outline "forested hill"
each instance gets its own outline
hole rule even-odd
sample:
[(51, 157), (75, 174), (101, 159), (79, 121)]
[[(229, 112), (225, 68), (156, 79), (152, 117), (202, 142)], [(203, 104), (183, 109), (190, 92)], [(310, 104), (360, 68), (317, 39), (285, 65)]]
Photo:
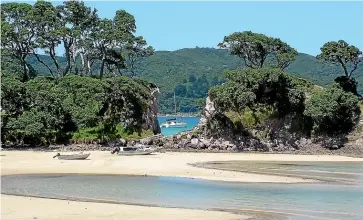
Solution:
[[(154, 83), (160, 87), (162, 94), (160, 102), (160, 113), (171, 113), (174, 111), (173, 102), (173, 92), (176, 91), (178, 111), (183, 112), (193, 112), (198, 111), (198, 106), (196, 102), (197, 98), (205, 98), (209, 87), (224, 82), (224, 70), (243, 67), (243, 61), (237, 57), (232, 55), (227, 51), (222, 49), (206, 48), (198, 48), (183, 49), (175, 51), (156, 51), (155, 54), (140, 61), (137, 70), (135, 68), (136, 76)], [(303, 78), (311, 80), (318, 85), (325, 86), (331, 84), (336, 77), (343, 74), (341, 67), (337, 65), (329, 64), (318, 61), (314, 56), (300, 53), (295, 60), (285, 71), (295, 74)], [(30, 57), (32, 66), (38, 74), (48, 73), (47, 69), (33, 57)], [(359, 84), (358, 92), (363, 93), (363, 68), (359, 67), (354, 74)], [(43, 60), (48, 61), (47, 57), (42, 56)], [(64, 58), (59, 58), (60, 62), (64, 61)]]
[[(162, 98), (160, 104), (160, 108), (161, 112), (173, 112), (173, 91), (175, 91), (177, 96), (178, 110), (182, 112), (192, 112), (198, 109), (195, 99), (205, 97), (209, 87), (221, 83), (224, 79), (224, 70), (229, 69), (235, 69), (243, 66), (243, 61), (237, 57), (232, 55), (227, 51), (222, 49), (202, 48), (183, 49), (175, 51), (158, 51), (153, 55), (143, 60), (137, 74), (140, 78), (145, 79), (160, 86), (162, 93)], [(337, 76), (343, 75), (342, 67), (336, 65), (328, 64), (317, 60), (316, 57), (306, 54), (300, 53), (292, 64), (287, 68), (287, 72), (292, 73), (312, 81), (317, 85), (326, 86), (331, 84)], [(359, 67), (354, 74), (359, 84), (359, 92), (363, 93), (363, 68)], [(360, 66), (363, 66), (361, 62)]]
[[(204, 73), (208, 79), (218, 78), (223, 80), (223, 70), (228, 69), (234, 69), (243, 66), (242, 60), (235, 56), (230, 55), (228, 51), (222, 49), (204, 48), (193, 48), (191, 49), (183, 49), (175, 51), (157, 51), (154, 55), (147, 58), (143, 61), (143, 67), (142, 72), (139, 73), (138, 76), (160, 85), (165, 90), (170, 91), (177, 85), (182, 83), (192, 74), (197, 77), (201, 77)], [(287, 72), (295, 74), (304, 78), (312, 80), (316, 84), (323, 86), (330, 84), (337, 76), (342, 75), (342, 70), (340, 66), (320, 62), (313, 56), (307, 54), (299, 53), (296, 59), (286, 70)], [(360, 91), (363, 91), (363, 69), (359, 67), (354, 74), (360, 85)]]

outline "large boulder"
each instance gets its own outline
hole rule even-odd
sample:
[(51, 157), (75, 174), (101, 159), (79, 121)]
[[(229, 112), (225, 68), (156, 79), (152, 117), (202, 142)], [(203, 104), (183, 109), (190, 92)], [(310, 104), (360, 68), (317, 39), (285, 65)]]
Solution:
[(191, 145), (194, 149), (195, 148), (198, 146), (199, 140), (196, 138), (192, 138), (191, 141)]

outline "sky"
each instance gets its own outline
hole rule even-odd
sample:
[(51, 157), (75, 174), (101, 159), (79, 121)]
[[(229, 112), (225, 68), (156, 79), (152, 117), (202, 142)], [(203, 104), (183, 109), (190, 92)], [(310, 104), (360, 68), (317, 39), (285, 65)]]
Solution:
[(97, 1), (86, 1), (86, 5), (96, 8), (100, 17), (107, 18), (113, 18), (116, 10), (123, 9), (135, 16), (137, 27), (137, 35), (143, 36), (151, 46), (158, 50), (175, 50), (184, 48), (205, 47), (212, 47), (217, 48), (217, 44), (222, 41), (225, 36), (235, 32), (239, 32), (248, 30), (270, 36), (277, 37), (286, 42), (300, 52), (316, 56), (319, 52), (321, 47), (325, 42), (343, 39), (349, 43), (363, 50), (363, 2), (316, 2), (312, 1), (302, 2), (290, 2), (286, 1), (280, 2), (215, 2), (193, 2), (189, 1), (181, 2), (167, 2), (163, 1), (155, 2)]

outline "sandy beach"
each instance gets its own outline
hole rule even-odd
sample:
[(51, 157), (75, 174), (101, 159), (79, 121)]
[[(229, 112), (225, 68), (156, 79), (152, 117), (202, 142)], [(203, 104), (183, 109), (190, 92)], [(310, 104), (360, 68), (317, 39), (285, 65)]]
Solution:
[[(99, 203), (81, 202), (47, 199), (2, 195), (1, 202), (1, 219), (6, 220), (32, 219), (45, 220), (77, 220), (81, 219), (94, 220), (110, 220), (123, 219), (144, 220), (148, 219), (171, 220), (203, 219), (216, 220), (225, 219), (227, 220), (248, 219), (248, 216), (232, 214), (225, 212), (194, 210), (171, 208), (147, 207), (142, 206), (126, 205)], [(21, 207), (21, 211), (19, 211), (19, 207)]]
[[(297, 155), (275, 154), (242, 154), (214, 153), (176, 153), (172, 152), (164, 153), (155, 153), (154, 155), (138, 156), (122, 156), (112, 155), (108, 152), (96, 151), (91, 153), (89, 159), (81, 161), (70, 161), (54, 159), (52, 158), (57, 152), (8, 151), (2, 151), (1, 162), (1, 175), (17, 174), (57, 173), (108, 174), (166, 176), (177, 177), (198, 178), (212, 180), (246, 182), (264, 182), (287, 183), (310, 182), (314, 180), (311, 180), (298, 178), (255, 174), (198, 168), (188, 165), (199, 162), (237, 160), (250, 161), (363, 161), (363, 158), (356, 158), (340, 156), (322, 155)], [(66, 151), (61, 154), (67, 154)]]
[[(122, 156), (112, 155), (108, 152), (91, 152), (89, 160), (79, 161), (66, 161), (51, 158), (57, 153), (55, 152), (11, 151), (1, 151), (1, 175), (20, 174), (53, 173), (107, 174), (147, 175), (198, 178), (212, 180), (254, 182), (295, 183), (316, 181), (301, 178), (266, 175), (198, 168), (188, 165), (198, 162), (238, 160), (247, 161), (363, 161), (363, 158), (356, 158), (326, 155), (296, 155), (274, 154), (243, 154), (183, 153), (158, 153), (146, 156)], [(222, 212), (152, 207), (112, 204), (68, 201), (2, 195), (1, 200), (2, 219), (45, 219), (147, 219), (151, 216), (155, 219), (248, 219), (248, 216), (231, 214)], [(18, 207), (22, 207), (22, 212), (18, 211)]]

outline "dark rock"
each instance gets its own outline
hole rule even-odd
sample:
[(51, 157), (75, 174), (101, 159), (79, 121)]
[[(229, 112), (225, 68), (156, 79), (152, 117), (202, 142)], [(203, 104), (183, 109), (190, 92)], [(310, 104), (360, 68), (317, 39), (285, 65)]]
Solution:
[(197, 149), (205, 149), (206, 147), (206, 146), (203, 142), (199, 142), (197, 147), (199, 148)]

